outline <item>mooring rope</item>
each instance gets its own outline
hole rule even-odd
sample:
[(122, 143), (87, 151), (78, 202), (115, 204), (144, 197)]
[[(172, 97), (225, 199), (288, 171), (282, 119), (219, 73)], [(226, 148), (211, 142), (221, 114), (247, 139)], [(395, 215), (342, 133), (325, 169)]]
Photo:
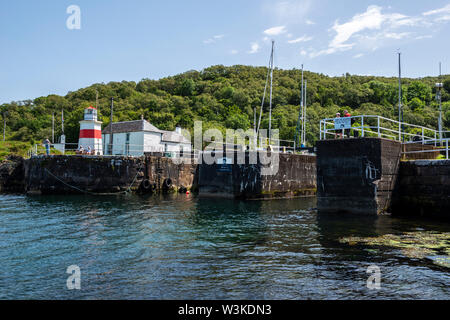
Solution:
[(112, 195), (125, 194), (131, 191), (131, 188), (135, 182), (138, 176), (142, 169), (142, 162), (134, 178), (131, 183), (125, 191), (121, 191), (110, 193), (98, 193), (85, 190), (83, 190), (64, 181), (60, 178), (55, 175), (46, 168), (44, 168), (50, 175), (68, 187), (78, 191), (82, 193), (93, 195)]

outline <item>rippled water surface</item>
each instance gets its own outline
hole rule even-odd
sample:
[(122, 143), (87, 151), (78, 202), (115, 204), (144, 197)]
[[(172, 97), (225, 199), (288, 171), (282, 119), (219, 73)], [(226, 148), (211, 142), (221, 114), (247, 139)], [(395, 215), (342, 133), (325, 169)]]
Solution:
[[(389, 299), (450, 299), (450, 276), (448, 268), (433, 264), (431, 260), (407, 258), (397, 249), (388, 247), (375, 248), (362, 245), (353, 246), (339, 242), (340, 238), (348, 236), (366, 237), (417, 231), (450, 232), (450, 224), (419, 220), (328, 215), (318, 215), (312, 208), (316, 207), (315, 198), (269, 201), (242, 201), (199, 199), (193, 196), (149, 197), (129, 196), (111, 197), (63, 196), (29, 197), (0, 194), (0, 299)], [(367, 269), (372, 264), (381, 268), (381, 290), (370, 290), (366, 287)], [(68, 290), (66, 268), (71, 265), (78, 265), (81, 270), (81, 290)]]

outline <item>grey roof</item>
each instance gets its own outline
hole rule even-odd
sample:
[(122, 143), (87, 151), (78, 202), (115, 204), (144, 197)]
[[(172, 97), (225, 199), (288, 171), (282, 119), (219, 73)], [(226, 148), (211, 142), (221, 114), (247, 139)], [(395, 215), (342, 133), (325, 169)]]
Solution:
[(181, 134), (178, 133), (174, 131), (163, 131), (162, 139), (161, 140), (165, 142), (182, 143), (190, 144), (191, 142), (185, 137)]
[[(164, 133), (160, 130), (147, 121), (145, 120), (136, 120), (134, 121), (129, 121), (113, 123), (112, 130), (113, 128), (113, 133), (139, 132), (145, 131), (150, 132)], [(110, 124), (107, 124), (109, 125), (102, 130), (102, 134), (108, 134), (111, 132), (110, 128)]]
[[(190, 144), (191, 142), (181, 134), (180, 134), (175, 131), (164, 131), (157, 128), (146, 120), (137, 120), (135, 121), (129, 121), (113, 123), (113, 133), (141, 132), (143, 131), (148, 132), (154, 132), (163, 134), (161, 140), (165, 142), (179, 143), (183, 143)], [(110, 134), (110, 123), (109, 125), (102, 130), (102, 134)]]

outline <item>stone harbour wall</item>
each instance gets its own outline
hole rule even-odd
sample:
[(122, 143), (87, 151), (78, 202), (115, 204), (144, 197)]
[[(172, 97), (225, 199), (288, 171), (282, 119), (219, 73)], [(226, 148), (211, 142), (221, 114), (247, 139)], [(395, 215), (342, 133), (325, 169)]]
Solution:
[[(244, 154), (234, 153), (234, 159), (232, 164), (211, 164), (203, 163), (199, 164), (199, 195), (206, 197), (235, 198), (244, 199), (258, 199), (287, 198), (299, 196), (308, 196), (315, 195), (316, 191), (316, 175), (315, 156), (305, 155), (283, 154), (285, 153), (276, 154), (279, 158), (278, 165), (278, 170), (274, 170), (273, 174), (263, 174), (263, 169), (269, 166), (262, 164), (258, 154), (254, 156), (257, 160), (255, 164), (248, 160), (252, 155), (247, 152)], [(239, 156), (245, 157), (245, 163), (241, 164), (236, 161)]]
[(412, 216), (435, 217), (443, 218), (450, 221), (450, 160), (417, 160), (415, 161), (406, 161), (401, 163), (397, 187), (394, 193), (394, 200), (392, 206), (392, 211), (393, 215), (402, 216)]
[(385, 212), (389, 209), (397, 176), (400, 159), (401, 144), (395, 141), (377, 138), (353, 138), (349, 139), (321, 140), (317, 144), (317, 203), (319, 212), (346, 212), (360, 214), (377, 215)]
[(26, 193), (31, 194), (88, 193), (115, 193), (127, 191), (129, 189), (137, 191), (144, 177), (145, 163), (145, 158), (138, 158), (117, 156), (113, 157), (83, 156), (40, 156), (25, 160), (25, 173)]
[(189, 164), (179, 163), (170, 158), (146, 155), (142, 157), (111, 156), (45, 156), (33, 157), (24, 161), (23, 179), (24, 183), (24, 192), (31, 194), (85, 193), (104, 194), (112, 194), (130, 191), (142, 193), (149, 193), (183, 191), (196, 189), (197, 164)]
[(0, 163), (0, 192), (23, 193), (26, 187), (25, 183), (24, 174), (24, 160), (22, 157), (14, 156), (10, 156), (8, 159)]

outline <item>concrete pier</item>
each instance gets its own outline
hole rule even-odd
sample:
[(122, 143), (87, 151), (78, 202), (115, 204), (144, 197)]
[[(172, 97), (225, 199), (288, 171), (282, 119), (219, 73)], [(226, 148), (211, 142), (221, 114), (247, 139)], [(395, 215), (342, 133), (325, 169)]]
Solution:
[(26, 192), (29, 194), (59, 194), (82, 193), (116, 193), (126, 191), (130, 188), (132, 190), (137, 190), (144, 177), (145, 158), (117, 157), (81, 156), (47, 156), (45, 157), (33, 157), (25, 161), (25, 178)]
[(391, 205), (392, 195), (397, 177), (401, 152), (401, 143), (396, 141), (377, 138), (356, 138), (352, 139), (321, 140), (317, 144), (317, 203), (319, 212), (344, 212), (360, 214), (376, 215), (385, 213)]
[(265, 175), (261, 172), (264, 167), (259, 158), (254, 165), (249, 162), (249, 153), (242, 154), (245, 158), (245, 163), (239, 165), (236, 160), (239, 155), (235, 153), (235, 157), (232, 164), (209, 164), (203, 163), (199, 165), (199, 195), (205, 197), (235, 198), (244, 199), (261, 199), (288, 198), (302, 196), (313, 196), (316, 192), (316, 161), (315, 156), (278, 153), (278, 169), (272, 174)]
[(392, 214), (399, 216), (410, 216), (435, 217), (450, 220), (450, 160), (417, 160), (415, 161), (407, 161), (401, 162), (399, 173), (397, 186), (394, 194), (392, 206)]
[(168, 192), (190, 190), (196, 188), (197, 164), (180, 164), (169, 158), (147, 155), (142, 157), (115, 156), (111, 157), (97, 156), (62, 156), (34, 157), (30, 159), (24, 160), (24, 171), (23, 176), (24, 182), (22, 191), (31, 194), (82, 193), (105, 194), (113, 194), (128, 191), (147, 193)]
[(20, 157), (16, 156), (9, 156), (8, 159), (0, 163), (0, 192), (17, 193), (21, 193), (25, 190), (24, 172), (24, 159)]

